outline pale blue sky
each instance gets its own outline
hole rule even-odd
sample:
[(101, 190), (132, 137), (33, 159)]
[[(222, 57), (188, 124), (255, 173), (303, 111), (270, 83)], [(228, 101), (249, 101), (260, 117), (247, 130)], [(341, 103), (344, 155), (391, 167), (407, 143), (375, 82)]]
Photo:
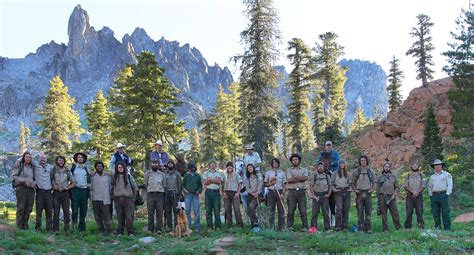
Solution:
[[(245, 28), (247, 20), (242, 14), (244, 4), (239, 0), (159, 0), (149, 1), (115, 0), (76, 1), (64, 0), (0, 0), (0, 56), (12, 58), (20, 58), (31, 52), (35, 52), (39, 46), (52, 40), (61, 43), (67, 43), (67, 27), (69, 16), (76, 5), (80, 4), (89, 13), (91, 25), (98, 30), (105, 26), (111, 27), (119, 41), (125, 33), (132, 33), (136, 27), (143, 27), (154, 40), (158, 40), (163, 36), (169, 40), (178, 40), (181, 44), (188, 43), (200, 50), (210, 64), (217, 63), (221, 66), (228, 66), (233, 73), (238, 69), (229, 62), (230, 57), (242, 51), (239, 34)], [(287, 42), (294, 37), (300, 37), (313, 48), (319, 34), (329, 31), (335, 31), (339, 36), (339, 43), (345, 47), (345, 58), (353, 59), (357, 58), (376, 62), (387, 72), (389, 68), (389, 62), (394, 55), (401, 59), (401, 68), (405, 73), (402, 90), (405, 97), (411, 89), (419, 85), (420, 81), (415, 80), (415, 72), (414, 59), (404, 55), (414, 40), (407, 35), (416, 22), (416, 15), (424, 13), (430, 16), (435, 24), (432, 31), (434, 42), (435, 79), (447, 76), (441, 70), (446, 63), (445, 58), (439, 54), (448, 49), (447, 43), (451, 38), (449, 32), (455, 29), (455, 19), (459, 16), (461, 8), (468, 8), (469, 0), (318, 0), (275, 0), (275, 7), (279, 10), (280, 20), (279, 27), (282, 33), (281, 58), (277, 64), (285, 64), (289, 73), (291, 67), (287, 64)]]

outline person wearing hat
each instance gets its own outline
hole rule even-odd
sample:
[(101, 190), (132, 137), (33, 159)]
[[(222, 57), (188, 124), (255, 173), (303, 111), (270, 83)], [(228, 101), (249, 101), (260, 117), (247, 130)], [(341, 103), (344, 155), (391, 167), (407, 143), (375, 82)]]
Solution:
[(112, 178), (110, 174), (104, 172), (105, 167), (103, 162), (98, 161), (94, 163), (95, 172), (91, 176), (91, 189), (92, 205), (94, 216), (98, 229), (100, 233), (109, 235), (112, 234), (111, 202), (111, 196), (110, 192), (112, 188)]
[(358, 229), (362, 230), (368, 233), (372, 233), (371, 219), (372, 209), (372, 203), (371, 194), (374, 190), (375, 176), (374, 172), (370, 169), (369, 165), (369, 161), (367, 156), (360, 156), (358, 161), (359, 165), (357, 169), (353, 171), (351, 179), (352, 179), (352, 188), (356, 195), (356, 203), (358, 219)]
[(429, 194), (431, 201), (431, 209), (435, 223), (435, 228), (438, 229), (441, 227), (441, 215), (443, 220), (444, 230), (451, 230), (451, 224), (449, 202), (449, 197), (452, 193), (453, 186), (453, 182), (451, 174), (443, 170), (443, 168), (445, 165), (440, 159), (436, 159), (432, 165), (430, 166), (434, 168), (434, 174), (430, 176), (428, 183), (428, 188)]
[(90, 173), (86, 165), (85, 164), (87, 160), (87, 155), (83, 153), (79, 152), (74, 154), (73, 158), (75, 163), (72, 164), (71, 168), (71, 172), (74, 177), (76, 183), (75, 187), (71, 189), (71, 194), (72, 220), (73, 228), (78, 227), (80, 232), (86, 230), (85, 218), (87, 214), (88, 199), (90, 195), (90, 186), (91, 182)]
[[(326, 141), (325, 146), (323, 150), (319, 155), (316, 160), (316, 162), (323, 162), (325, 168), (325, 172), (330, 175), (338, 171), (338, 166), (340, 157), (338, 152), (337, 151), (333, 149), (333, 145), (332, 141)], [(336, 207), (335, 197), (335, 193), (333, 193), (329, 198), (330, 219), (331, 225), (331, 226), (335, 226), (336, 215), (335, 205)]]
[(317, 222), (319, 211), (321, 210), (323, 215), (324, 223), (324, 228), (326, 231), (330, 230), (329, 213), (329, 197), (332, 192), (332, 185), (329, 174), (324, 172), (324, 163), (320, 161), (316, 166), (316, 171), (311, 179), (310, 190), (310, 196), (312, 199), (312, 212), (311, 227), (317, 227)]
[(194, 229), (199, 232), (201, 227), (200, 224), (200, 202), (199, 197), (202, 191), (202, 183), (201, 176), (196, 172), (197, 170), (196, 166), (194, 162), (190, 162), (187, 167), (188, 171), (184, 176), (182, 182), (182, 187), (185, 198), (185, 209), (187, 216), (190, 230), (192, 226), (192, 222), (191, 211), (195, 212), (194, 213)]
[(388, 231), (387, 215), (387, 211), (390, 210), (391, 215), (392, 219), (394, 225), (397, 230), (401, 228), (399, 214), (397, 206), (396, 198), (398, 194), (399, 190), (398, 180), (397, 180), (396, 176), (391, 173), (391, 164), (387, 162), (383, 166), (383, 170), (382, 174), (377, 179), (377, 192), (378, 200), (381, 211), (383, 231)]
[(417, 162), (414, 162), (411, 166), (411, 172), (406, 176), (405, 181), (403, 187), (407, 191), (406, 202), (406, 219), (404, 225), (406, 229), (412, 229), (412, 220), (413, 210), (415, 209), (417, 220), (418, 227), (423, 230), (424, 226), (423, 213), (423, 191), (425, 188), (425, 182), (422, 175), (419, 170), (419, 166)]
[(70, 213), (69, 215), (70, 203), (70, 195), (69, 190), (75, 187), (75, 180), (70, 170), (65, 167), (66, 159), (62, 156), (57, 156), (55, 160), (55, 165), (52, 170), (51, 174), (51, 178), (53, 193), (53, 231), (59, 231), (60, 209), (62, 208), (64, 215), (64, 231), (68, 231), (69, 229)]
[[(209, 164), (209, 169), (204, 173), (202, 178), (203, 184), (205, 188), (205, 198), (206, 218), (208, 229), (216, 228), (220, 228), (221, 226), (220, 212), (221, 204), (220, 187), (222, 183), (223, 177), (219, 171), (217, 171), (217, 167), (215, 162), (211, 161)], [(212, 219), (213, 213), (215, 220), (214, 225)]]
[(116, 146), (116, 152), (113, 154), (109, 164), (109, 168), (111, 173), (113, 173), (115, 170), (115, 166), (118, 162), (122, 162), (123, 163), (127, 166), (130, 166), (132, 163), (132, 158), (125, 153), (125, 145), (121, 143), (118, 143)]
[(164, 173), (164, 180), (165, 198), (164, 205), (166, 225), (169, 229), (174, 229), (175, 226), (176, 228), (178, 212), (177, 208), (177, 204), (180, 199), (182, 192), (182, 178), (180, 173), (175, 169), (175, 164), (173, 160), (169, 160), (167, 164), (167, 169)]
[(164, 181), (165, 177), (163, 172), (159, 170), (159, 163), (156, 159), (151, 162), (151, 169), (146, 172), (144, 176), (144, 185), (147, 191), (147, 200), (148, 222), (148, 231), (152, 233), (156, 232), (161, 234), (163, 223), (163, 212), (165, 196)]
[(333, 174), (331, 177), (333, 188), (333, 192), (335, 197), (336, 205), (336, 220), (335, 229), (336, 231), (343, 230), (348, 230), (349, 211), (351, 204), (351, 188), (352, 182), (347, 170), (345, 161), (341, 160), (340, 159), (337, 173)]
[(286, 172), (287, 177), (288, 201), (288, 209), (287, 222), (288, 228), (292, 229), (294, 222), (294, 215), (297, 207), (298, 207), (302, 224), (302, 231), (306, 232), (308, 227), (307, 219), (306, 190), (306, 182), (308, 179), (308, 171), (306, 168), (300, 167), (301, 160), (301, 156), (298, 154), (293, 154), (289, 157), (293, 167), (288, 168)]
[(153, 161), (155, 161), (154, 160), (158, 162), (160, 167), (160, 170), (163, 171), (165, 170), (169, 160), (170, 160), (169, 155), (165, 152), (163, 150), (163, 144), (162, 140), (157, 140), (154, 146), (154, 150), (150, 153), (150, 160)]
[(243, 156), (244, 166), (246, 166), (249, 164), (250, 164), (254, 165), (257, 171), (260, 171), (260, 166), (262, 162), (260, 155), (256, 152), (253, 150), (255, 149), (253, 144), (249, 144), (245, 146), (246, 151), (247, 151)]

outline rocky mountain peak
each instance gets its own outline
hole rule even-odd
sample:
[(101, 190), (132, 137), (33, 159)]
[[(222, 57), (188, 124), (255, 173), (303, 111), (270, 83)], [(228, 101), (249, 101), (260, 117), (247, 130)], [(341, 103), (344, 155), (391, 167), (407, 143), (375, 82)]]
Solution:
[(68, 27), (69, 45), (72, 46), (77, 43), (78, 44), (85, 43), (87, 34), (90, 29), (89, 16), (86, 11), (82, 9), (81, 5), (77, 5), (74, 9), (71, 15), (68, 23)]

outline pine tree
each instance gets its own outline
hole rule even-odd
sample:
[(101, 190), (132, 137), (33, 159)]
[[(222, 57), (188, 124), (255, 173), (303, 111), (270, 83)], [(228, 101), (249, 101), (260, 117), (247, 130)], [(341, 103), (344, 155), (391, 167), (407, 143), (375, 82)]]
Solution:
[(429, 102), (426, 112), (424, 123), (424, 137), (423, 142), (421, 146), (421, 153), (423, 157), (423, 165), (429, 170), (428, 166), (436, 159), (442, 159), (443, 146), (441, 137), (440, 136), (440, 130), (436, 118), (433, 105)]
[(215, 153), (215, 149), (214, 144), (218, 143), (217, 142), (216, 137), (217, 128), (215, 124), (216, 123), (215, 119), (214, 121), (215, 115), (208, 113), (206, 116), (201, 119), (200, 119), (198, 124), (201, 129), (202, 143), (201, 149), (202, 155), (202, 160), (204, 161), (208, 161), (215, 158), (214, 157)]
[(85, 106), (84, 111), (87, 118), (88, 124), (88, 129), (92, 134), (92, 138), (86, 142), (86, 149), (94, 151), (97, 153), (97, 159), (104, 161), (106, 160), (105, 152), (111, 152), (113, 147), (111, 137), (111, 121), (112, 113), (108, 109), (108, 105), (107, 100), (104, 96), (102, 91), (100, 89), (96, 95), (96, 99), (89, 104)]
[(337, 35), (332, 32), (328, 32), (319, 36), (321, 44), (316, 43), (314, 62), (316, 70), (314, 76), (318, 82), (315, 91), (315, 97), (313, 100), (313, 112), (314, 124), (313, 128), (316, 141), (320, 144), (327, 140), (338, 140), (341, 136), (343, 129), (343, 122), (347, 104), (344, 94), (344, 84), (347, 79), (345, 76), (346, 68), (340, 66), (337, 62), (338, 58), (343, 54), (343, 47), (336, 43)]
[(474, 40), (473, 32), (474, 30), (474, 11), (470, 10), (462, 10), (461, 16), (456, 20), (457, 28), (457, 33), (451, 32), (453, 38), (453, 42), (448, 44), (452, 50), (443, 53), (448, 59), (449, 64), (442, 69), (451, 76), (454, 82), (456, 89), (452, 90), (448, 93), (449, 102), (455, 111), (452, 114), (452, 121), (454, 129), (452, 135), (458, 138), (465, 138), (472, 139), (474, 135), (474, 80), (473, 76), (474, 72), (474, 54), (472, 50), (472, 44)]
[(352, 133), (352, 131), (356, 131), (360, 130), (365, 127), (373, 123), (372, 119), (367, 119), (362, 108), (359, 105), (356, 110), (356, 111), (353, 122), (350, 129)]
[(64, 155), (70, 150), (73, 143), (79, 142), (79, 136), (85, 131), (80, 127), (79, 114), (72, 108), (76, 100), (68, 95), (68, 88), (63, 83), (59, 76), (55, 76), (50, 82), (50, 88), (46, 97), (43, 107), (38, 110), (38, 114), (42, 117), (38, 122), (38, 124), (41, 128), (39, 135), (41, 146), (47, 155), (53, 156)]
[(25, 127), (23, 122), (20, 122), (19, 139), (19, 153), (20, 155), (27, 151), (26, 137), (25, 132)]
[(299, 38), (293, 38), (289, 43), (288, 50), (293, 50), (293, 52), (287, 56), (294, 68), (290, 74), (287, 85), (289, 88), (291, 98), (291, 102), (288, 108), (288, 113), (290, 118), (288, 138), (290, 141), (292, 149), (301, 155), (303, 151), (310, 151), (313, 147), (313, 135), (311, 132), (311, 124), (307, 114), (310, 107), (308, 96), (309, 88), (314, 82), (312, 75), (311, 49)]
[(424, 14), (419, 14), (417, 17), (418, 20), (417, 27), (413, 27), (410, 33), (411, 36), (416, 39), (416, 40), (406, 53), (406, 55), (411, 55), (416, 58), (415, 63), (417, 67), (417, 79), (422, 79), (422, 85), (426, 86), (429, 80), (433, 79), (433, 75), (434, 71), (429, 67), (434, 65), (432, 57), (431, 52), (435, 49), (432, 43), (431, 31), (431, 27), (435, 24), (432, 22), (430, 17)]
[(201, 152), (200, 139), (199, 134), (197, 128), (193, 128), (190, 133), (189, 137), (191, 148), (187, 155), (187, 158), (191, 161), (192, 161), (196, 164), (200, 163), (201, 161)]
[(137, 64), (127, 64), (125, 68), (121, 70), (115, 80), (115, 84), (111, 87), (109, 101), (114, 111), (112, 121), (114, 129), (112, 133), (114, 140), (127, 144), (127, 151), (131, 156), (139, 161), (144, 160), (148, 151), (152, 146), (153, 142), (160, 139), (170, 146), (185, 137), (184, 122), (176, 120), (177, 116), (174, 108), (182, 104), (177, 98), (179, 93), (179, 89), (172, 85), (164, 75), (164, 70), (158, 66), (154, 54), (148, 51), (143, 51), (137, 58)]
[(245, 30), (241, 32), (241, 41), (244, 46), (244, 53), (239, 56), (235, 56), (234, 60), (241, 62), (240, 71), (240, 82), (242, 94), (240, 98), (241, 112), (243, 119), (241, 127), (241, 132), (244, 144), (255, 143), (256, 150), (264, 159), (267, 154), (272, 154), (275, 147), (275, 138), (279, 121), (278, 116), (279, 106), (274, 96), (278, 83), (276, 71), (273, 66), (278, 56), (278, 51), (276, 45), (279, 41), (280, 37), (280, 33), (277, 27), (278, 19), (277, 13), (273, 6), (273, 0), (250, 0), (244, 1), (245, 7), (245, 13), (250, 21), (248, 26)]
[(27, 150), (29, 148), (31, 148), (31, 140), (30, 142), (31, 131), (29, 127), (25, 127), (24, 132), (24, 139)]
[(390, 68), (388, 78), (389, 84), (387, 87), (387, 91), (389, 95), (389, 103), (390, 111), (394, 111), (398, 109), (401, 105), (402, 99), (400, 92), (401, 82), (402, 77), (403, 79), (403, 73), (400, 69), (399, 64), (399, 59), (395, 58), (395, 56), (394, 55), (392, 61), (390, 61)]

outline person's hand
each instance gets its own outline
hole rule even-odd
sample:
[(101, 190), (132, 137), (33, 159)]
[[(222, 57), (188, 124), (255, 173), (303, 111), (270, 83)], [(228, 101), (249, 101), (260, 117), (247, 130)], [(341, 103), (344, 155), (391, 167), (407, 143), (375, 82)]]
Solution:
[(357, 189), (355, 189), (354, 192), (358, 194), (359, 193), (361, 192)]
[(239, 197), (239, 193), (235, 193), (234, 197), (235, 199)]
[(329, 197), (331, 195), (327, 194), (325, 195), (323, 196), (325, 197)]
[(221, 193), (222, 197), (226, 199), (227, 198), (227, 194), (225, 193)]
[(259, 197), (257, 196), (259, 195), (255, 192), (251, 194), (253, 195), (252, 196), (255, 198)]
[(391, 197), (392, 200), (395, 200), (396, 198), (395, 194), (394, 196), (393, 194)]
[(413, 194), (412, 192), (412, 197), (415, 198), (417, 198), (419, 194), (418, 192), (414, 192)]

